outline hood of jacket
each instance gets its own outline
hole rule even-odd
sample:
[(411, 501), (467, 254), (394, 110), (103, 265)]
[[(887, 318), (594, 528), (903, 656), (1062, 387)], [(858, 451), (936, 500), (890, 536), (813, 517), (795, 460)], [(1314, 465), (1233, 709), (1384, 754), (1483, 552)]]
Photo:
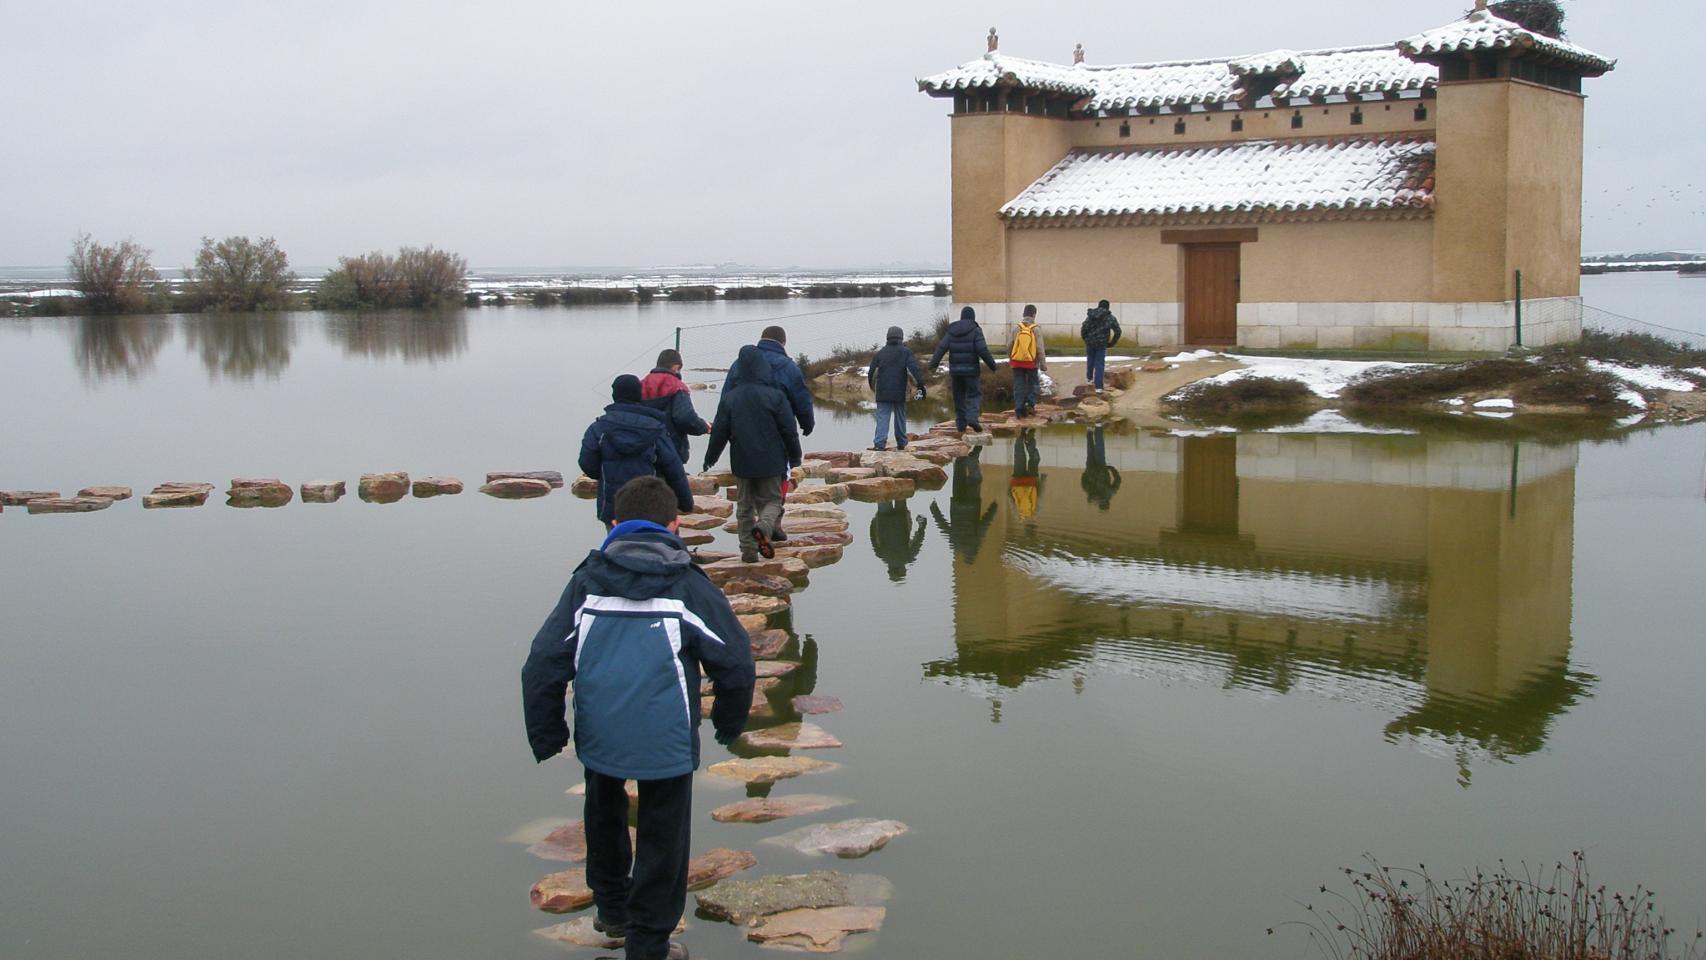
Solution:
[(978, 327), (977, 320), (970, 318), (965, 318), (952, 322), (947, 329), (947, 335), (954, 337), (963, 337), (970, 336), (973, 330)]
[(641, 380), (642, 400), (649, 401), (688, 390), (687, 386), (679, 374), (667, 368), (655, 368)]
[[(775, 377), (771, 364), (760, 346), (747, 345), (741, 348), (733, 368), (733, 372), (741, 384), (758, 384), (775, 386)], [(774, 343), (774, 341), (764, 341), (764, 343)], [(775, 348), (780, 350), (780, 344)]]
[(886, 341), (890, 345), (902, 343), (904, 337), (903, 329), (898, 326), (892, 326), (887, 330)]
[(689, 554), (675, 535), (652, 524), (630, 533), (617, 535), (600, 550), (591, 551), (582, 567), (590, 593), (641, 600), (669, 594), (676, 581), (690, 574), (693, 566)]
[(618, 402), (608, 405), (602, 418), (606, 426), (603, 437), (615, 452), (623, 456), (637, 456), (650, 450), (666, 425), (661, 412), (641, 402)]
[(1111, 309), (1105, 308), (1099, 306), (1087, 309), (1087, 319), (1099, 319), (1111, 315)]

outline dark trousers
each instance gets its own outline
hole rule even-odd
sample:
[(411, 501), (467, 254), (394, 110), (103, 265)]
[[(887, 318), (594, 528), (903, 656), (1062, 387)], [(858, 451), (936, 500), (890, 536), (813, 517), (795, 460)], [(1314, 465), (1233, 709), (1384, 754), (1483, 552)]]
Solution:
[(968, 425), (980, 426), (981, 398), (981, 378), (978, 371), (968, 375), (951, 374), (951, 387), (957, 427), (963, 431)]
[(690, 841), (692, 774), (667, 779), (638, 781), (637, 845), (631, 851), (628, 830), (628, 798), (623, 780), (587, 770), (584, 815), (587, 850), (586, 876), (600, 917), (606, 922), (627, 926), (626, 953), (627, 960), (656, 960), (667, 956), (669, 937), (683, 917), (686, 898)]

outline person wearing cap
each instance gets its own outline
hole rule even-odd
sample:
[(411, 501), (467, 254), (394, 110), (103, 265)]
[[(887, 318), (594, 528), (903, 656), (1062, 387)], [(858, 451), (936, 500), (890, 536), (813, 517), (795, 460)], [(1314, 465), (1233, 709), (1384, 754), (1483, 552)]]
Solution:
[[(768, 326), (761, 333), (760, 339), (754, 346), (761, 351), (771, 373), (771, 384), (782, 391), (795, 418), (800, 436), (809, 436), (815, 427), (815, 409), (812, 397), (800, 367), (787, 353), (785, 329), (779, 326)], [(723, 393), (731, 391), (743, 381), (738, 363), (731, 368), (723, 386)]]
[(981, 373), (978, 365), (980, 361), (993, 373), (998, 369), (971, 306), (964, 306), (958, 321), (950, 324), (934, 352), (928, 366), (935, 371), (945, 354), (948, 358), (957, 429), (963, 433), (968, 429), (981, 433)]
[[(905, 345), (902, 327), (892, 326), (887, 330), (886, 345), (875, 353), (868, 369), (868, 382), (873, 390), (876, 404), (876, 426), (874, 438), (874, 450), (886, 450), (889, 426), (892, 419), (898, 449), (904, 449), (908, 442), (906, 412), (908, 397), (922, 398), (925, 385), (922, 370), (914, 353)], [(908, 388), (908, 379), (917, 386), (915, 391)]]
[(614, 380), (612, 386), (612, 402), (584, 433), (578, 463), (584, 475), (598, 480), (597, 515), (607, 526), (613, 524), (615, 495), (628, 481), (641, 476), (656, 475), (662, 477), (676, 493), (679, 508), (683, 513), (693, 510), (693, 495), (664, 414), (643, 402), (640, 379), (625, 373)]

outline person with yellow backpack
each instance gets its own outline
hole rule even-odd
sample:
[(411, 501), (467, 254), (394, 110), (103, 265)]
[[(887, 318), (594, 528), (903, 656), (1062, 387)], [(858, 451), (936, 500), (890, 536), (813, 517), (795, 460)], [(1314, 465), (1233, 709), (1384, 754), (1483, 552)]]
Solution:
[(1022, 319), (1009, 347), (1008, 356), (1014, 383), (1014, 414), (1018, 417), (1030, 416), (1034, 413), (1039, 391), (1039, 370), (1046, 370), (1046, 351), (1036, 325), (1036, 306), (1029, 303), (1023, 310)]

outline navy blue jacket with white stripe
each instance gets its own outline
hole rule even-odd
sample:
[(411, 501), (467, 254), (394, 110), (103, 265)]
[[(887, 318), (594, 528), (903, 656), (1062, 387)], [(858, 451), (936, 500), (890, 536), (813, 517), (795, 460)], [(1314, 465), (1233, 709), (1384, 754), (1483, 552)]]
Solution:
[(615, 527), (601, 549), (592, 551), (575, 571), (560, 600), (535, 637), (521, 675), (527, 735), (536, 760), (541, 762), (561, 752), (570, 739), (565, 716), (566, 689), (574, 686), (574, 739), (577, 758), (586, 769), (620, 779), (657, 780), (689, 774), (699, 765), (700, 667), (712, 679), (715, 699), (711, 719), (718, 736), (729, 739), (742, 733), (751, 705), (755, 675), (749, 639), (725, 597), (691, 561), (679, 538), (655, 524), (634, 520)]

